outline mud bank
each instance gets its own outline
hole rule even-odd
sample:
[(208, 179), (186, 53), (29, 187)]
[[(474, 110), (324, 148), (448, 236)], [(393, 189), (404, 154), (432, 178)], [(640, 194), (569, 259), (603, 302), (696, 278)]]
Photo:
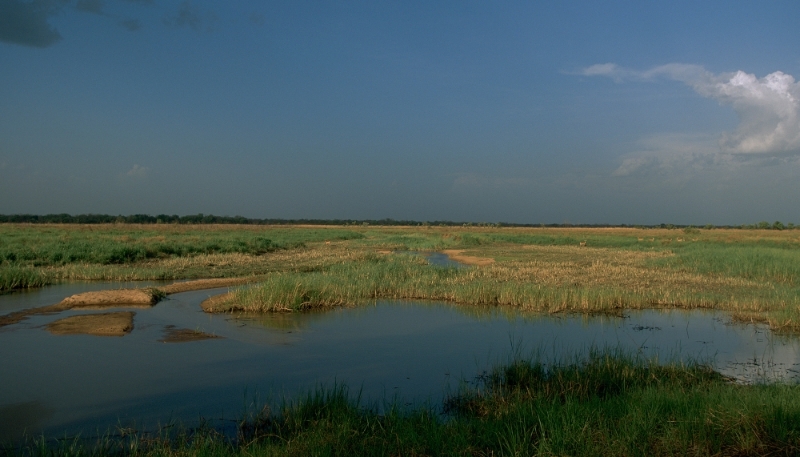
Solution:
[(204, 312), (211, 313), (219, 312), (223, 310), (225, 304), (232, 298), (232, 294), (230, 292), (213, 296), (203, 301), (200, 305)]
[(129, 333), (133, 330), (133, 322), (134, 312), (126, 311), (128, 312), (118, 312), (80, 315), (72, 316), (49, 323), (46, 327), (49, 332), (55, 335), (62, 335), (83, 334), (99, 336), (123, 336)]
[(212, 339), (221, 339), (222, 337), (197, 330), (182, 328), (177, 328), (174, 326), (170, 325), (165, 327), (164, 337), (158, 341), (166, 343), (177, 343), (197, 341)]
[(250, 276), (248, 277), (228, 278), (206, 279), (181, 282), (178, 282), (168, 285), (157, 289), (167, 295), (176, 293), (200, 290), (241, 285), (251, 283), (263, 279), (263, 276)]
[(53, 305), (23, 310), (0, 316), (0, 327), (16, 324), (31, 316), (57, 313), (73, 309), (140, 308), (152, 307), (164, 296), (184, 292), (247, 284), (263, 278), (263, 276), (250, 276), (248, 277), (207, 279), (179, 282), (158, 288), (124, 289), (85, 292), (68, 297), (57, 304)]

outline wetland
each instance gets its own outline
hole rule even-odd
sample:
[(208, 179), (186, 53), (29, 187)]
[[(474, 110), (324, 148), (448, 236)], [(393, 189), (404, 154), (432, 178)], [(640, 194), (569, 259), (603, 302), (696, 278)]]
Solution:
[[(362, 446), (327, 429), (334, 419), (365, 433), (365, 422), (407, 427), (396, 453), (447, 453), (438, 445), (478, 454), (588, 453), (597, 442), (607, 440), (618, 455), (632, 455), (638, 441), (603, 428), (620, 417), (619, 405), (591, 413), (603, 423), (589, 424), (581, 445), (568, 439), (568, 428), (535, 431), (534, 420), (545, 426), (542, 416), (512, 412), (548, 398), (548, 384), (574, 374), (573, 387), (601, 379), (624, 387), (611, 397), (594, 387), (576, 396), (562, 384), (561, 404), (583, 405), (660, 393), (662, 401), (678, 394), (698, 402), (699, 420), (725, 427), (756, 430), (700, 439), (704, 426), (673, 429), (654, 418), (636, 422), (660, 441), (649, 446), (665, 450), (697, 445), (698, 454), (797, 450), (797, 421), (788, 419), (779, 431), (767, 419), (777, 414), (800, 415), (794, 400), (800, 366), (797, 275), (800, 257), (799, 232), (759, 230), (539, 229), (455, 227), (314, 227), (0, 225), (0, 278), (7, 293), (0, 296), (0, 349), (5, 365), (0, 375), (0, 440), (11, 444), (41, 436), (81, 436), (82, 443), (97, 439), (111, 451), (135, 434), (144, 454), (195, 453), (202, 439), (222, 455), (251, 452), (251, 445), (268, 454), (343, 453)], [(467, 442), (451, 443), (436, 433), (464, 426)], [(609, 365), (645, 384), (591, 371)], [(309, 408), (322, 416), (299, 425), (290, 421)], [(363, 438), (388, 445), (384, 433), (374, 429)], [(155, 440), (178, 423), (187, 433)], [(745, 409), (750, 395), (764, 407), (759, 411)], [(490, 429), (496, 438), (470, 441)], [(519, 381), (538, 372), (520, 391)]]

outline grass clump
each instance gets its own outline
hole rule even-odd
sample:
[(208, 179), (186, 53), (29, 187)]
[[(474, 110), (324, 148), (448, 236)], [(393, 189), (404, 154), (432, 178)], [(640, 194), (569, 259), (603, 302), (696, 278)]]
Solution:
[(513, 360), (487, 373), (473, 388), (465, 385), (443, 405), (443, 412), (431, 407), (402, 408), (390, 405), (382, 412), (364, 405), (343, 386), (321, 388), (296, 401), (286, 403), (273, 413), (267, 407), (260, 414), (241, 423), (238, 436), (232, 440), (208, 428), (170, 436), (105, 439), (96, 446), (69, 443), (53, 448), (31, 446), (19, 450), (18, 455), (250, 456), (353, 455), (422, 455), (537, 456), (570, 455), (580, 456), (723, 455), (796, 455), (800, 450), (800, 396), (796, 385), (735, 385), (706, 367), (695, 364), (660, 364), (611, 352), (594, 352), (584, 359), (550, 365), (530, 360)]
[(51, 284), (53, 279), (52, 276), (39, 269), (25, 266), (20, 266), (15, 264), (11, 264), (0, 268), (0, 292), (7, 290), (18, 289), (24, 289), (40, 287)]

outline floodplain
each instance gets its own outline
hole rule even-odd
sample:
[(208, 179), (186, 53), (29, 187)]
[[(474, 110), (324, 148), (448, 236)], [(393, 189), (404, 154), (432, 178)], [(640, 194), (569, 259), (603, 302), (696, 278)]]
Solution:
[[(95, 452), (140, 455), (243, 454), (290, 455), (360, 453), (368, 454), (579, 455), (695, 454), (700, 455), (796, 453), (800, 444), (800, 408), (795, 400), (798, 362), (800, 230), (578, 228), (309, 226), (61, 225), (0, 224), (0, 289), (0, 339), (8, 350), (3, 385), (19, 385), (22, 400), (0, 399), (0, 411), (32, 418), (30, 430), (52, 434), (87, 426), (106, 431), (115, 418), (122, 429), (139, 432), (96, 436), (98, 442), (74, 442), (78, 454)], [(70, 374), (69, 364), (81, 361), (75, 354), (96, 358), (98, 367), (83, 374)], [(90, 316), (111, 316), (116, 325), (75, 334), (79, 325), (104, 319)], [(171, 417), (189, 427), (179, 434), (152, 431)], [(203, 429), (191, 424), (196, 415), (227, 418)], [(15, 452), (35, 454), (43, 442), (33, 439)], [(132, 377), (124, 367), (149, 363), (152, 369)], [(41, 380), (57, 371), (65, 383), (60, 389)], [(4, 422), (7, 439), (19, 439), (21, 430)], [(107, 387), (92, 391), (92, 378), (100, 379)], [(38, 397), (34, 385), (51, 392), (50, 398)], [(294, 348), (294, 354), (275, 352), (280, 347)], [(118, 298), (136, 295), (139, 303)], [(37, 349), (19, 352), (26, 343)], [(274, 354), (265, 366), (265, 351)], [(21, 360), (31, 355), (34, 367)]]

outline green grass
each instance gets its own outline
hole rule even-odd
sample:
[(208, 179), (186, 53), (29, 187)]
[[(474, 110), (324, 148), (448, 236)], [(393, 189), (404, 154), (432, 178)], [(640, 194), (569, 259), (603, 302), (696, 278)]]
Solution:
[(238, 253), (258, 255), (278, 250), (302, 247), (307, 243), (331, 240), (357, 239), (363, 235), (352, 231), (339, 229), (315, 229), (297, 228), (287, 229), (261, 228), (201, 227), (195, 228), (183, 226), (156, 228), (145, 226), (68, 226), (64, 227), (38, 226), (0, 225), (0, 265), (11, 264), (41, 267), (81, 263), (107, 265), (136, 263), (144, 260), (169, 257), (182, 257), (203, 254)]
[(735, 385), (701, 364), (661, 364), (611, 352), (593, 352), (587, 357), (567, 363), (546, 364), (531, 360), (513, 360), (489, 372), (476, 387), (465, 385), (440, 408), (422, 406), (411, 409), (390, 406), (382, 415), (373, 407), (363, 404), (343, 386), (317, 389), (306, 396), (287, 403), (276, 412), (268, 409), (240, 424), (238, 439), (231, 440), (211, 429), (102, 439), (97, 444), (69, 440), (55, 446), (41, 438), (18, 450), (18, 455), (250, 456), (363, 455), (445, 455), (514, 456), (518, 455), (635, 456), (686, 455), (708, 456), (733, 455), (797, 455), (800, 451), (800, 391), (797, 385)]
[[(364, 235), (350, 230), (335, 229), (209, 226), (139, 226), (135, 225), (83, 226), (72, 225), (48, 226), (10, 224), (0, 226), (0, 292), (16, 289), (42, 286), (61, 280), (138, 280), (183, 279), (202, 277), (243, 276), (254, 274), (252, 265), (237, 265), (217, 269), (214, 263), (204, 259), (209, 256), (228, 254), (240, 254), (252, 257), (259, 257), (279, 251), (304, 249), (310, 243), (358, 239)], [(178, 267), (165, 261), (184, 258), (198, 261)], [(258, 272), (272, 270), (265, 268)]]
[(744, 278), (751, 280), (785, 285), (793, 287), (800, 285), (800, 247), (793, 245), (780, 247), (773, 245), (705, 243), (707, 244), (689, 244), (673, 249), (674, 257), (654, 261), (652, 266), (683, 270), (701, 274)]
[(16, 289), (23, 289), (41, 287), (52, 283), (52, 277), (42, 270), (25, 266), (11, 265), (0, 268), (0, 291)]

